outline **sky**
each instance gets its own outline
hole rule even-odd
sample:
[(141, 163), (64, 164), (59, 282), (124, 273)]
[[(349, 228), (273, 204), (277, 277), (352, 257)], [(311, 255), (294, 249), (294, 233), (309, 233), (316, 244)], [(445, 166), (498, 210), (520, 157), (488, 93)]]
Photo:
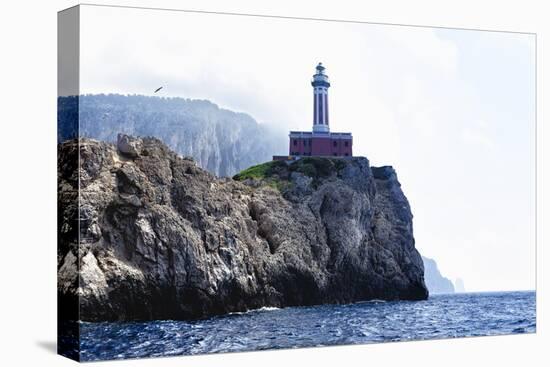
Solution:
[(152, 95), (159, 86), (165, 87), (157, 95), (210, 100), (223, 108), (247, 113), (259, 122), (284, 130), (310, 130), (312, 125), (312, 90), (310, 81), (318, 62), (322, 62), (331, 80), (329, 95), (331, 131), (353, 132), (355, 156), (367, 156), (373, 166), (392, 165), (412, 208), (416, 247), (422, 255), (435, 259), (443, 275), (453, 280), (462, 278), (467, 291), (535, 290), (535, 36), (531, 34), (258, 17), (89, 6), (83, 6), (81, 12), (80, 93), (111, 93)]

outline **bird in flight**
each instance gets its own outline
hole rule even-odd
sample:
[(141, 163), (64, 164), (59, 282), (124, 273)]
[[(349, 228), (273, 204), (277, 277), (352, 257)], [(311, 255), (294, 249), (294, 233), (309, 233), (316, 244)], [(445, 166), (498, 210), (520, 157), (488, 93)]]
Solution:
[(158, 88), (153, 92), (156, 93), (162, 89), (164, 87), (162, 86)]

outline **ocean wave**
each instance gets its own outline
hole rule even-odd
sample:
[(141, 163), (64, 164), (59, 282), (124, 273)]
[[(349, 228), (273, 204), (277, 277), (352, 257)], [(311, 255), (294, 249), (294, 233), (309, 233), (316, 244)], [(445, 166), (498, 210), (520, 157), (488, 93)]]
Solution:
[(229, 313), (226, 315), (229, 316), (242, 315), (251, 313), (264, 312), (272, 311), (281, 310), (281, 308), (275, 307), (265, 306), (260, 308), (247, 310), (245, 311), (237, 311)]
[(81, 359), (87, 361), (119, 358), (226, 352), (352, 344), (359, 344), (407, 340), (436, 339), (474, 336), (525, 333), (534, 333), (536, 329), (535, 293), (511, 293), (443, 295), (419, 302), (385, 302), (381, 300), (371, 300), (350, 305), (328, 305), (284, 308), (266, 307), (191, 322), (185, 321), (154, 321), (138, 323), (81, 323)]
[(378, 299), (374, 299), (370, 300), (360, 301), (352, 304), (361, 304), (378, 303), (384, 303), (388, 302), (386, 300)]

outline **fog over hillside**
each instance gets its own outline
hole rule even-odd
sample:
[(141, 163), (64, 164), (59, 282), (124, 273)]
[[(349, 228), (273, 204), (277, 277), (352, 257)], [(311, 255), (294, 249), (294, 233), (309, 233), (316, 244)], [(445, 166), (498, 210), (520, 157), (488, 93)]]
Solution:
[(74, 136), (77, 129), (64, 121), (76, 120), (79, 112), (81, 136), (114, 143), (119, 132), (139, 136), (153, 136), (160, 139), (181, 155), (193, 157), (201, 167), (219, 176), (230, 176), (252, 165), (270, 160), (274, 154), (285, 154), (288, 150), (286, 132), (259, 123), (247, 114), (226, 110), (207, 100), (195, 100), (180, 98), (165, 98), (136, 95), (99, 94), (80, 96), (79, 100), (75, 97), (60, 97), (58, 103), (59, 107), (58, 116), (60, 129), (57, 134), (60, 141)]

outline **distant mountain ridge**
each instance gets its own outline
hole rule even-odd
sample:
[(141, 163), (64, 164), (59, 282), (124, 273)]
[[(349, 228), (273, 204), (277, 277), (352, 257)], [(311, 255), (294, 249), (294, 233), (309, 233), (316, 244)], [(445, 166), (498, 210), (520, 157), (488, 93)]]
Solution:
[(284, 153), (287, 149), (287, 139), (284, 133), (257, 122), (249, 115), (224, 109), (207, 100), (195, 100), (180, 98), (170, 98), (136, 95), (99, 94), (67, 97), (58, 97), (58, 138), (60, 142), (75, 137), (78, 130), (71, 122), (80, 121), (80, 136), (108, 142), (115, 142), (118, 134), (123, 133), (138, 136), (153, 136), (159, 138), (180, 155), (193, 157), (201, 167), (219, 176), (231, 176), (248, 167), (271, 159), (272, 155)]
[(455, 292), (460, 293), (462, 293), (466, 292), (464, 284), (464, 282), (461, 278), (457, 278), (454, 283), (455, 291)]
[(425, 282), (430, 294), (451, 293), (455, 293), (453, 282), (442, 275), (439, 270), (436, 262), (432, 259), (421, 256), (424, 263), (424, 278)]

